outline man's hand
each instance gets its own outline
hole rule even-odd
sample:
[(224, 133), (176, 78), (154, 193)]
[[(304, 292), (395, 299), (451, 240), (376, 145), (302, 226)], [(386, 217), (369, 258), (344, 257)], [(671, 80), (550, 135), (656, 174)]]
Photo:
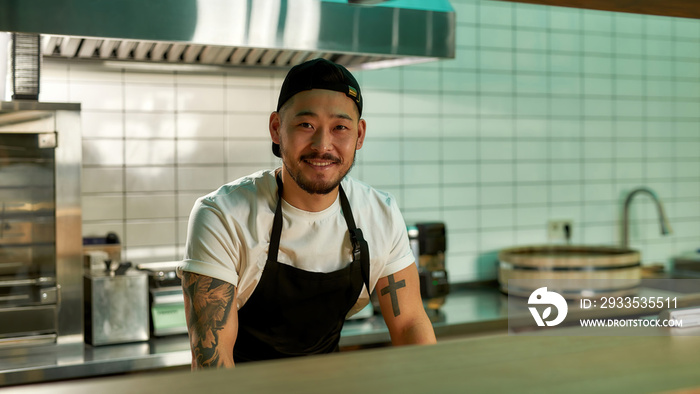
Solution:
[(423, 307), (420, 291), (418, 272), (415, 263), (395, 273), (379, 279), (375, 288), (378, 296), (383, 317), (389, 329), (393, 345), (416, 344), (430, 344), (436, 342), (434, 331)]
[(192, 354), (192, 370), (208, 367), (234, 367), (233, 348), (236, 339), (238, 327), (236, 301), (237, 292), (235, 287), (227, 282), (207, 276), (187, 272), (183, 272), (182, 279), (186, 317)]

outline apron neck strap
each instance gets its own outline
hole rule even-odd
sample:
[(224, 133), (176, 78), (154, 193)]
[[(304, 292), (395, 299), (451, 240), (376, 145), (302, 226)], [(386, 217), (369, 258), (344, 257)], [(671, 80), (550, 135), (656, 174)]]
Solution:
[(282, 207), (281, 209), (282, 203), (283, 186), (279, 172), (275, 177), (278, 187), (278, 201), (276, 207), (270, 239), (270, 243), (267, 261), (275, 263), (278, 261), (278, 256), (279, 246), (283, 222)]
[(353, 261), (360, 261), (361, 265), (362, 276), (368, 293), (370, 293), (369, 279), (370, 277), (370, 254), (368, 244), (363, 236), (362, 230), (356, 227), (351, 208), (346, 195), (342, 187), (339, 184), (339, 191), (341, 207), (348, 228), (353, 249)]

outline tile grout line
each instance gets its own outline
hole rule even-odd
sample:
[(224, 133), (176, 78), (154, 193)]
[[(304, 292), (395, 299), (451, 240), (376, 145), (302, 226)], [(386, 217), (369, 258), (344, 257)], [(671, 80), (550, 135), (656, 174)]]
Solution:
[(444, 126), (443, 117), (441, 112), (444, 107), (444, 81), (445, 77), (442, 63), (439, 63), (437, 68), (438, 76), (438, 100), (440, 111), (438, 119), (438, 142), (437, 146), (439, 163), (438, 164), (438, 177), (439, 181), (438, 198), (439, 216), (444, 224), (445, 198), (445, 182), (444, 137)]
[(174, 109), (173, 116), (175, 120), (174, 129), (174, 163), (173, 167), (174, 197), (174, 216), (175, 238), (174, 240), (175, 256), (179, 255), (180, 226), (179, 225), (179, 202), (180, 188), (179, 181), (180, 169), (178, 156), (179, 150), (178, 151), (179, 133), (178, 120), (180, 115), (178, 106), (179, 90), (179, 75), (177, 71), (173, 71), (173, 78)]
[[(520, 206), (518, 202), (518, 195), (517, 191), (518, 187), (517, 171), (519, 138), (516, 122), (518, 111), (518, 87), (516, 81), (516, 77), (513, 71), (511, 75), (512, 103), (511, 127), (513, 146), (512, 156), (513, 162), (512, 168), (511, 192), (513, 211), (513, 224), (516, 229), (519, 223), (518, 218), (518, 214), (520, 210)], [(511, 53), (511, 67), (514, 72), (517, 68), (517, 35), (520, 29), (517, 23), (516, 11), (511, 14), (511, 38), (512, 42)], [(512, 235), (513, 245), (520, 245), (519, 233), (516, 230)]]
[[(481, 29), (482, 25), (478, 23), (475, 36), (477, 46), (476, 55), (476, 80), (477, 84), (476, 95), (476, 103), (477, 113), (475, 114), (476, 126), (476, 139), (477, 151), (476, 176), (476, 186), (479, 190), (482, 185), (482, 179), (481, 175), (482, 167), (482, 154), (481, 150), (482, 134), (481, 107), (482, 101), (481, 76), (482, 72), (481, 61), (482, 52), (481, 41)], [(477, 259), (475, 263), (477, 270), (481, 267), (478, 267), (480, 255), (484, 252), (482, 244), (483, 239), (482, 235), (483, 229), (482, 218), (481, 197), (479, 192), (475, 193), (477, 215), (475, 215), (476, 223), (476, 232), (475, 236), (476, 240), (476, 249)], [(481, 3), (477, 3), (475, 8), (476, 10), (477, 20), (481, 21), (482, 10)]]
[[(579, 136), (580, 140), (579, 147), (579, 163), (580, 167), (579, 171), (583, 197), (581, 203), (580, 215), (581, 219), (579, 224), (572, 223), (571, 228), (572, 239), (576, 231), (580, 232), (580, 243), (584, 244), (586, 240), (584, 228), (584, 224), (586, 216), (586, 207), (588, 202), (586, 198), (586, 190), (589, 183), (586, 178), (585, 142), (586, 129), (584, 125), (586, 118), (586, 103), (585, 99), (586, 95), (585, 78), (585, 57), (583, 56), (584, 38), (582, 29), (578, 34), (579, 46), (579, 77), (580, 91), (582, 95), (579, 107)], [(579, 29), (582, 25), (582, 20), (579, 27)], [(574, 230), (577, 226), (577, 230)]]
[[(612, 23), (611, 30), (611, 68), (612, 84), (611, 88), (612, 98), (612, 119), (613, 117), (611, 132), (612, 130), (611, 169), (611, 177), (614, 190), (620, 190), (620, 183), (618, 179), (617, 168), (617, 150), (619, 146), (618, 141), (619, 136), (618, 125), (618, 103), (619, 103), (617, 79), (619, 74), (618, 69), (617, 42), (617, 28), (615, 23)], [(613, 228), (611, 239), (615, 239), (615, 226)]]
[(553, 217), (552, 201), (553, 203), (552, 166), (552, 127), (551, 122), (553, 118), (552, 113), (552, 77), (551, 66), (552, 58), (550, 38), (550, 31), (549, 26), (545, 29), (547, 36), (547, 41), (545, 44), (545, 53), (546, 61), (544, 74), (546, 75), (546, 101), (545, 114), (546, 123), (544, 132), (546, 137), (545, 147), (546, 155), (546, 173), (545, 177), (547, 186), (546, 200), (547, 208), (547, 216), (544, 223), (546, 229), (547, 221)]
[(401, 167), (399, 183), (400, 187), (399, 190), (400, 196), (400, 200), (403, 206), (401, 208), (406, 208), (407, 203), (406, 198), (406, 182), (404, 160), (405, 160), (403, 147), (404, 143), (405, 126), (404, 113), (404, 103), (405, 99), (404, 92), (404, 67), (402, 66), (397, 69), (399, 81), (399, 91), (400, 97), (398, 101), (399, 125), (398, 145), (399, 147), (399, 164)]
[(128, 215), (127, 213), (128, 209), (127, 198), (128, 200), (127, 179), (127, 154), (126, 121), (127, 117), (126, 104), (126, 69), (122, 67), (120, 70), (121, 91), (122, 95), (121, 99), (122, 121), (122, 205), (123, 215), (122, 222), (123, 236), (121, 240), (122, 248), (122, 260), (128, 260), (128, 251), (129, 245), (127, 244), (128, 232)]

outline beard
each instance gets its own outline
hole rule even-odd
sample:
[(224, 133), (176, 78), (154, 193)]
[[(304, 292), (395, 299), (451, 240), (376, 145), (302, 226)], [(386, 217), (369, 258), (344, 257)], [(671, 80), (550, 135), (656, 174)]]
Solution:
[[(280, 148), (283, 164), (285, 169), (300, 188), (310, 194), (319, 194), (324, 195), (330, 193), (338, 187), (341, 182), (354, 166), (356, 151), (353, 152), (353, 156), (350, 165), (345, 171), (341, 171), (336, 177), (327, 181), (315, 179), (311, 179), (302, 173), (301, 164), (293, 166), (288, 163), (289, 157), (286, 153), (284, 146), (280, 143)], [(300, 157), (298, 161), (300, 163), (310, 159), (315, 159), (326, 160), (342, 164), (342, 160), (335, 156), (328, 154), (307, 154)]]

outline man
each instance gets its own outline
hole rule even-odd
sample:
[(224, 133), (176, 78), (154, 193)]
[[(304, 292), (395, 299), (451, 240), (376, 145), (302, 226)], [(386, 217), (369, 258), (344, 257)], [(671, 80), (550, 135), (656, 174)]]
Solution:
[(269, 126), (274, 154), (282, 159), (282, 169), (258, 172), (225, 185), (197, 201), (190, 216), (185, 260), (178, 271), (182, 279), (187, 320), (193, 357), (192, 368), (231, 366), (240, 362), (336, 352), (344, 319), (368, 305), (370, 292), (376, 287), (383, 316), (395, 345), (435, 343), (434, 332), (422, 305), (417, 271), (408, 241), (405, 224), (393, 197), (345, 176), (354, 164), (355, 152), (363, 146), (366, 124), (361, 115), (363, 102), (358, 82), (344, 67), (323, 59), (316, 59), (293, 67), (283, 82), (276, 111), (270, 115)]

